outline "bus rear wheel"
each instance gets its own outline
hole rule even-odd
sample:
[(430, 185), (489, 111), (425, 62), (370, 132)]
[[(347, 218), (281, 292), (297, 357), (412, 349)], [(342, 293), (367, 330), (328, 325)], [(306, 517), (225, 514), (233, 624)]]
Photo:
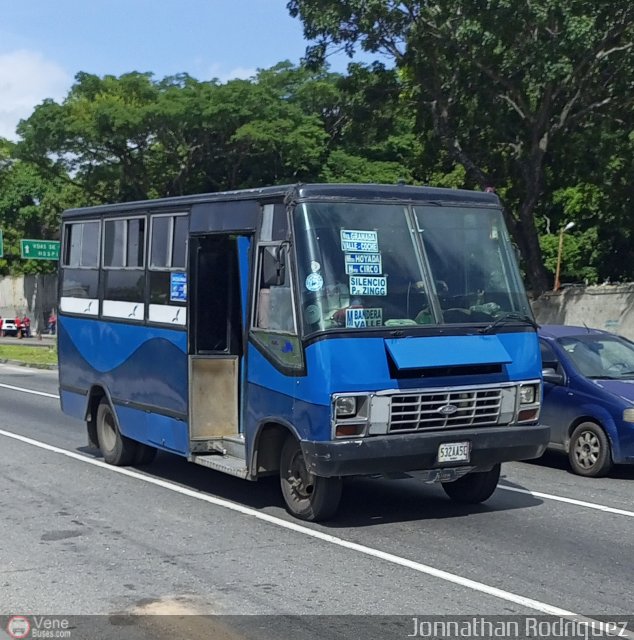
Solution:
[(117, 466), (124, 466), (132, 464), (134, 461), (138, 450), (136, 442), (127, 438), (121, 434), (118, 428), (113, 410), (108, 400), (104, 398), (100, 403), (97, 410), (97, 418), (96, 422), (99, 447), (104, 458), (105, 462)]
[(466, 504), (477, 504), (486, 501), (494, 492), (496, 488), (500, 477), (501, 465), (497, 464), (491, 470), (484, 472), (475, 472), (469, 473), (455, 481), (442, 484), (444, 491), (453, 501)]
[(328, 478), (314, 475), (308, 471), (299, 442), (292, 436), (288, 436), (282, 448), (280, 460), (280, 477), (282, 493), (289, 513), (300, 519), (313, 522), (329, 519), (336, 513), (341, 499), (342, 487), (342, 481), (340, 477)]

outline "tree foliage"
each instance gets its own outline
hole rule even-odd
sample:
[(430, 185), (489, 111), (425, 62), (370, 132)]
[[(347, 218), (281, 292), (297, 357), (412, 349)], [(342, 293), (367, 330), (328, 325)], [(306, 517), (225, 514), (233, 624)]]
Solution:
[(24, 261), (20, 259), (20, 239), (28, 238), (39, 239), (58, 239), (60, 214), (65, 209), (76, 205), (81, 198), (80, 192), (70, 183), (57, 179), (51, 179), (41, 173), (36, 165), (21, 161), (12, 156), (15, 150), (15, 146), (5, 141), (0, 145), (0, 227), (3, 231), (4, 248), (4, 257), (0, 259), (0, 274), (25, 273), (29, 274), (54, 272), (57, 266), (51, 261)]
[(456, 162), (465, 167), (470, 185), (497, 188), (504, 196), (508, 209), (507, 222), (525, 258), (528, 280), (535, 291), (547, 289), (547, 275), (542, 262), (536, 217), (541, 199), (548, 196), (553, 187), (548, 181), (552, 142), (593, 126), (602, 118), (615, 119), (632, 110), (631, 78), (633, 69), (634, 5), (628, 0), (607, 3), (582, 0), (536, 0), (520, 3), (510, 0), (452, 0), (440, 3), (415, 0), (292, 0), (287, 4), (291, 14), (303, 20), (305, 36), (316, 43), (308, 50), (308, 60), (319, 62), (331, 46), (342, 47), (351, 54), (356, 46), (391, 57), (402, 72), (418, 111), (418, 130), (423, 134), (432, 128), (438, 145)]
[(288, 6), (304, 20), (306, 32), (317, 44), (310, 54), (314, 63), (328, 46), (361, 47), (390, 54), (397, 65), (351, 63), (346, 74), (332, 73), (326, 65), (300, 66), (284, 61), (245, 80), (200, 82), (185, 73), (161, 79), (139, 73), (100, 77), (81, 72), (63, 101), (43, 101), (19, 127), (20, 142), (0, 141), (0, 224), (5, 236), (5, 259), (0, 261), (0, 274), (54, 270), (54, 263), (19, 260), (19, 238), (58, 238), (60, 211), (69, 207), (306, 181), (405, 183), (461, 188), (494, 188), (506, 204), (509, 227), (522, 251), (527, 279), (535, 290), (551, 288), (560, 228), (570, 221), (576, 222), (564, 241), (563, 280), (598, 282), (634, 278), (634, 187), (634, 123), (630, 8), (623, 3), (564, 2), (532, 1), (525, 6), (499, 0), (435, 4), (378, 0), (297, 0)]

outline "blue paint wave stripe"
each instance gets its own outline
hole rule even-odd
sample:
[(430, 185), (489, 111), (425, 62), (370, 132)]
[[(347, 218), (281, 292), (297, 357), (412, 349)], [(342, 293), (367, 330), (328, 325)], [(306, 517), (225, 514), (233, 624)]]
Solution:
[(110, 371), (121, 365), (136, 351), (149, 340), (160, 339), (168, 341), (185, 354), (187, 353), (187, 335), (185, 331), (108, 322), (98, 320), (59, 316), (60, 328), (65, 329), (69, 339), (88, 364), (96, 370), (102, 373)]

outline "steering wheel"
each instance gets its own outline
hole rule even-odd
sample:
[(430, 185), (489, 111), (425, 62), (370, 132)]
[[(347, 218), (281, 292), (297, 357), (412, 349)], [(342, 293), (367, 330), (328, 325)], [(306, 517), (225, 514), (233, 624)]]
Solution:
[(626, 363), (622, 362), (615, 362), (606, 367), (606, 371), (614, 371), (618, 373), (631, 369), (633, 367), (629, 367)]
[(449, 309), (443, 310), (442, 315), (445, 322), (468, 322), (473, 319), (470, 311), (466, 309), (462, 308), (451, 308)]

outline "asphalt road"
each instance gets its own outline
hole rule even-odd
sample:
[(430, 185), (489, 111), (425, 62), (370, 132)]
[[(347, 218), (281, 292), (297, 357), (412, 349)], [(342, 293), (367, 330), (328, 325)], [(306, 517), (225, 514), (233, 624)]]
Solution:
[[(347, 483), (339, 515), (328, 524), (303, 524), (286, 515), (275, 479), (250, 483), (193, 465), (176, 456), (161, 453), (151, 467), (121, 471), (105, 465), (86, 449), (85, 425), (60, 413), (56, 373), (0, 364), (0, 575), (0, 615), (37, 614), (101, 617), (76, 619), (74, 638), (83, 637), (78, 629), (89, 629), (91, 637), (117, 638), (124, 627), (126, 638), (407, 637), (412, 618), (433, 615), (537, 615), (545, 613), (620, 617), (634, 614), (634, 468), (619, 468), (607, 479), (582, 479), (568, 472), (565, 459), (554, 453), (537, 462), (505, 464), (501, 486), (485, 505), (467, 508), (451, 503), (439, 487), (406, 480), (353, 479)], [(136, 613), (168, 614), (172, 617), (127, 617)], [(391, 626), (378, 616), (404, 616)], [(352, 618), (290, 618), (294, 616), (356, 616)]]

